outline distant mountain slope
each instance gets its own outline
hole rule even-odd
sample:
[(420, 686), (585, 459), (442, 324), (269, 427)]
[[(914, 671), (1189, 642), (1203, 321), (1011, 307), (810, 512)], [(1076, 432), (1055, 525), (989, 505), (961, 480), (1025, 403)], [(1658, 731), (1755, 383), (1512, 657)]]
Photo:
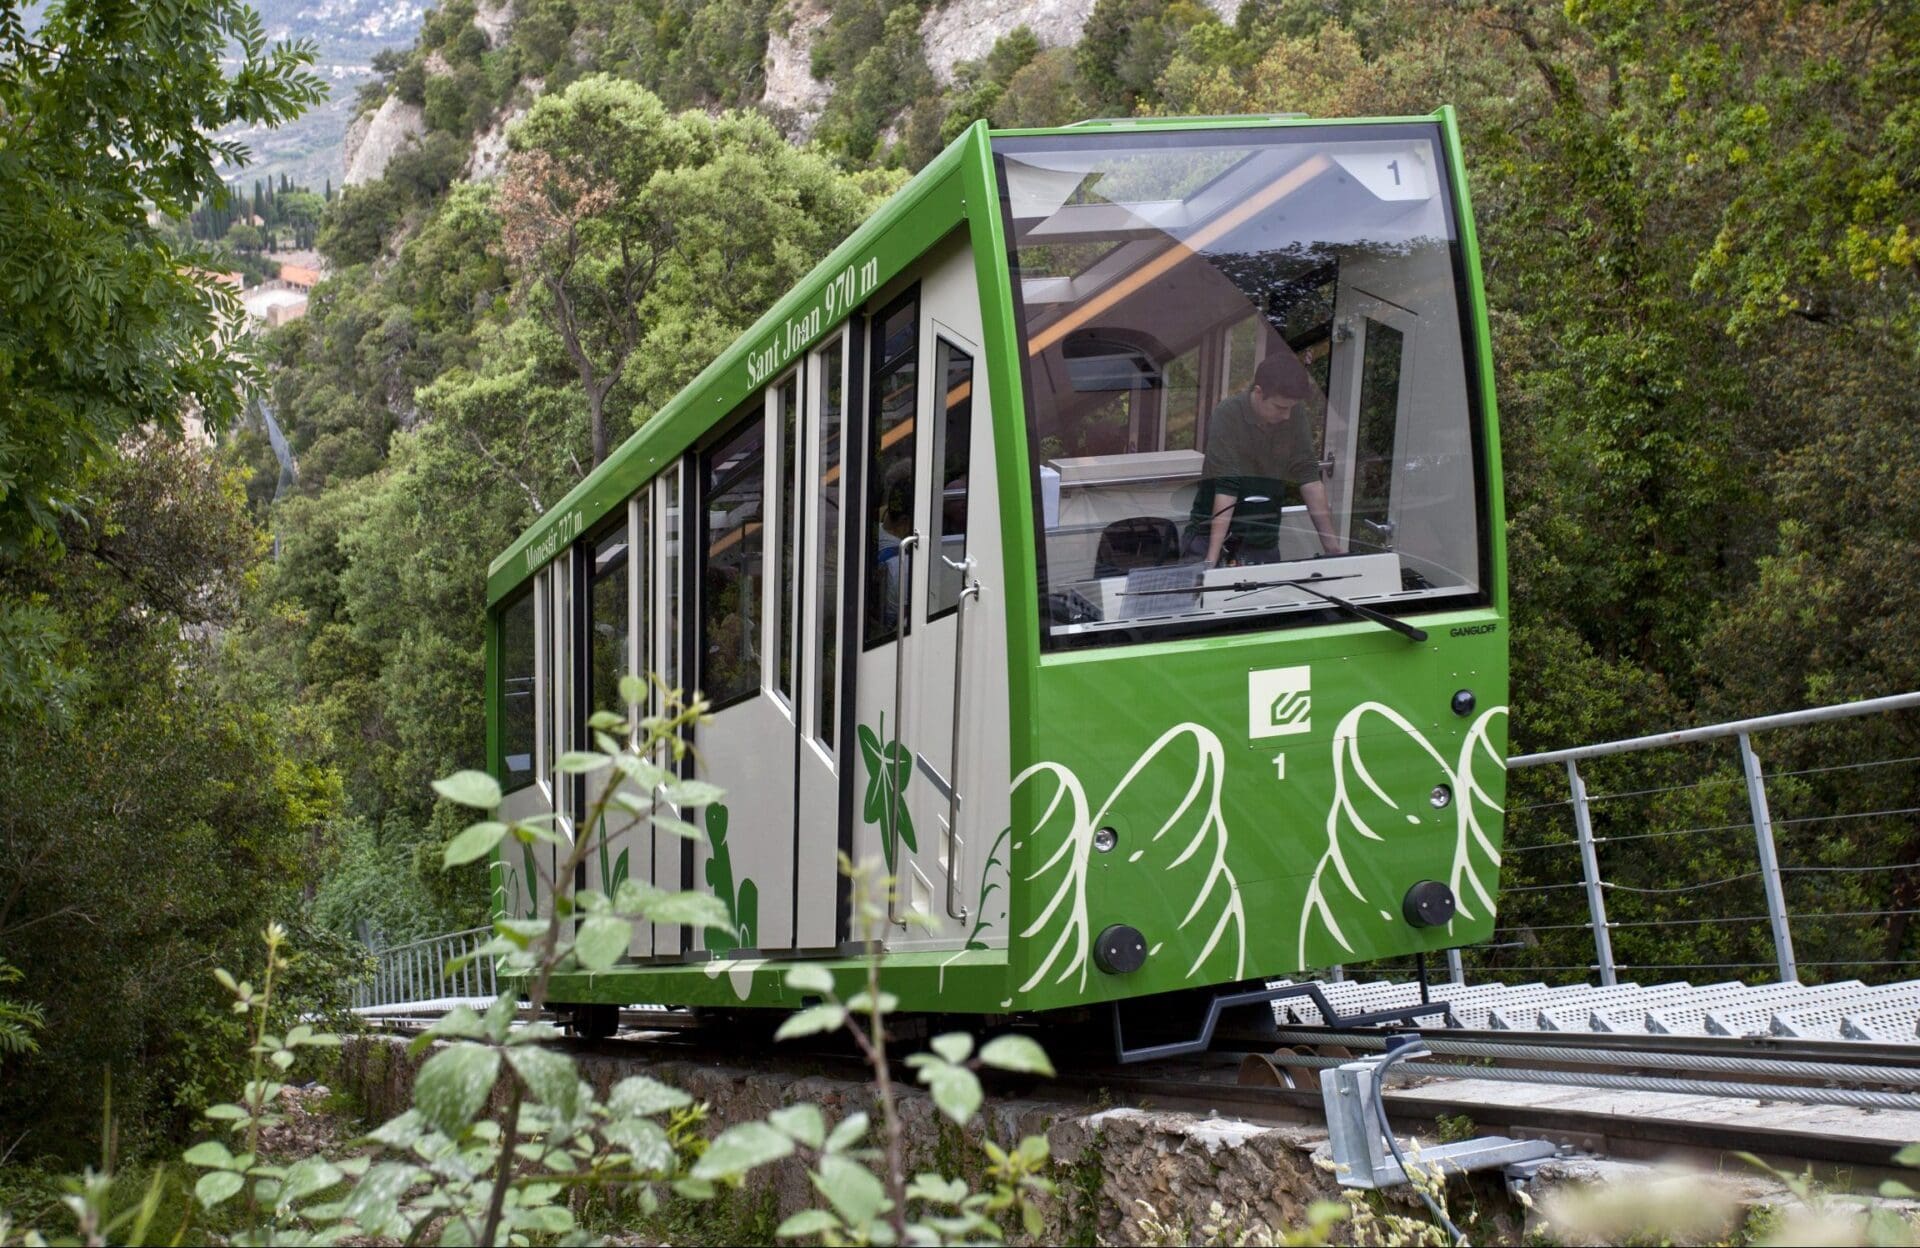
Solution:
[(251, 148), (253, 160), (245, 169), (226, 171), (246, 186), (255, 178), (276, 180), (285, 172), (295, 183), (320, 188), (329, 179), (336, 188), (344, 181), (343, 145), (346, 129), (355, 114), (359, 87), (374, 80), (373, 57), (384, 49), (405, 49), (413, 44), (425, 13), (435, 5), (425, 0), (252, 0), (271, 39), (313, 39), (319, 51), (318, 69), (331, 85), (331, 98), (295, 123), (274, 132), (232, 132)]

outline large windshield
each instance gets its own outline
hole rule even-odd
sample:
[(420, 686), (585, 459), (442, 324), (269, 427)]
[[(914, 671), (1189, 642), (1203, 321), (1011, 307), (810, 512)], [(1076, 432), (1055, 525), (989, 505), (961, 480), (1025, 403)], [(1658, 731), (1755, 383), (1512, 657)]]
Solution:
[(1268, 627), (1323, 618), (1325, 599), (1280, 582), (1309, 579), (1327, 593), (1393, 613), (1479, 595), (1482, 575), (1476, 424), (1469, 393), (1457, 240), (1437, 126), (1393, 125), (996, 138), (994, 143), (1023, 343), (1039, 519), (1042, 621), (1054, 644), (1114, 642), (1224, 627)]

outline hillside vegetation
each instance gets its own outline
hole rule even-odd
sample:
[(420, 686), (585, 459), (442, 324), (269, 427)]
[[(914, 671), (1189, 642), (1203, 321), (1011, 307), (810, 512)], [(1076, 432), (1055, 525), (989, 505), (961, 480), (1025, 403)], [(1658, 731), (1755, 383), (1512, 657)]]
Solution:
[[(117, 618), (201, 623), (200, 606), (149, 596), (134, 610), (117, 535), (138, 530), (145, 468), (173, 453), (141, 442), (71, 512), (67, 563), (6, 564), (7, 591), (67, 624), (65, 656), (0, 645), (0, 689), (40, 689), (41, 709), (0, 726), (0, 782), (18, 795), (57, 758), (112, 749), (111, 775), (166, 771), (169, 817), (248, 833), (245, 871), (290, 885), (318, 928), (399, 938), (476, 923), (485, 909), (483, 872), (436, 870), (459, 816), (433, 803), (428, 780), (482, 762), (482, 612), (486, 564), (948, 140), (978, 117), (1006, 127), (1129, 114), (1296, 112), (1327, 117), (1459, 109), (1493, 312), (1513, 587), (1514, 749), (1526, 751), (1920, 687), (1920, 386), (1920, 8), (1890, 0), (1768, 0), (1710, 7), (1679, 0), (1248, 0), (1230, 21), (1193, 0), (1098, 0), (1072, 45), (1046, 47), (1025, 27), (1007, 31), (978, 63), (929, 65), (926, 4), (870, 0), (791, 12), (766, 0), (519, 0), (509, 12), (455, 0), (428, 14), (412, 51), (382, 59), (364, 111), (392, 95), (423, 110), (421, 138), (329, 206), (317, 242), (334, 267), (301, 319), (266, 341), (267, 395), (299, 461), (292, 495), (268, 505), (279, 470), (259, 432), (240, 427), (223, 444), (225, 476), (192, 485), (221, 525), (221, 566), (191, 573), (233, 587), (214, 634), (184, 658), (148, 639), (129, 651)], [(0, 864), (0, 939), (27, 979), (8, 994), (135, 993), (134, 923), (95, 932), (94, 967), (73, 965), (51, 880), (125, 879), (132, 908), (172, 859), (122, 871), (105, 842)], [(1803, 960), (1914, 959), (1920, 875), (1890, 871), (1845, 878), (1823, 901), (1886, 916), (1801, 933)], [(137, 700), (51, 698), (65, 671), (110, 663), (126, 673), (166, 671), (198, 762), (121, 752)], [(1819, 862), (1920, 863), (1920, 834), (1910, 819), (1826, 824), (1805, 848)], [(1920, 755), (1913, 722), (1899, 719), (1797, 739), (1780, 764)], [(825, 99), (818, 115), (760, 109), (770, 37), (801, 30)], [(1673, 928), (1646, 934), (1633, 956), (1672, 963), (1750, 960), (1765, 929)], [(1723, 874), (1742, 851), (1684, 839), (1649, 842), (1630, 868), (1649, 887)], [(1846, 781), (1890, 809), (1920, 806), (1911, 768)], [(270, 811), (196, 814), (216, 791), (235, 801), (241, 776), (273, 776)], [(7, 1058), (10, 1089), (84, 1053), (50, 1033), (39, 1058)], [(497, 177), (467, 180), (474, 144), (520, 114)], [(1619, 789), (1666, 783), (1675, 775), (1656, 759), (1608, 773)], [(46, 798), (95, 807), (113, 790), (104, 782)], [(1588, 956), (1549, 940), (1525, 956), (1556, 965)], [(1515, 801), (1545, 800), (1555, 777), (1526, 774)], [(1539, 882), (1547, 865), (1514, 858), (1507, 883)], [(39, 1103), (6, 1096), (0, 1118), (23, 1123)], [(1815, 776), (1794, 792), (1811, 805), (1830, 798)]]

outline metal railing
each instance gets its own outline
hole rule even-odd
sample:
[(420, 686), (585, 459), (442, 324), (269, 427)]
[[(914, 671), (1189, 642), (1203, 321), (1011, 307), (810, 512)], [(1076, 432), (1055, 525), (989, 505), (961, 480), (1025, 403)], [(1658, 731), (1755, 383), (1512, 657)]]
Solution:
[[(352, 1003), (356, 1011), (445, 999), (494, 997), (498, 991), (494, 958), (473, 956), (494, 934), (490, 927), (480, 927), (372, 950), (376, 970), (370, 978), (355, 986)], [(449, 971), (449, 964), (460, 958), (470, 959), (458, 969)]]
[[(1597, 975), (1601, 986), (1616, 985), (1623, 970), (1680, 978), (1691, 972), (1743, 972), (1717, 978), (1745, 978), (1771, 970), (1782, 983), (1859, 971), (1914, 970), (1890, 925), (1920, 914), (1920, 860), (1920, 805), (1920, 753), (1905, 747), (1920, 726), (1893, 713), (1920, 708), (1918, 692), (1510, 758), (1510, 774), (1537, 768), (1564, 768), (1566, 798), (1510, 803), (1500, 926), (1491, 945), (1467, 951), (1483, 968)], [(1823, 755), (1836, 738), (1779, 740), (1784, 765), (1769, 774), (1753, 741), (1761, 735), (1808, 729), (1883, 716), (1878, 734), (1856, 732), (1844, 748), (1870, 747), (1874, 757)], [(1616, 956), (1616, 934), (1650, 931), (1669, 944), (1691, 928), (1690, 946), (1733, 950), (1692, 962), (1649, 962)], [(1823, 945), (1861, 953), (1869, 937), (1881, 937), (1880, 957), (1798, 959), (1793, 936), (1796, 922), (1821, 926)], [(1544, 964), (1525, 955), (1554, 933), (1575, 936), (1583, 928), (1591, 945), (1591, 963)], [(1660, 751), (1693, 756), (1616, 774), (1620, 789), (1592, 791), (1588, 779), (1608, 760)], [(1687, 749), (1732, 740), (1737, 746), (1737, 770)], [(1578, 871), (1536, 866), (1531, 856), (1569, 853), (1577, 855)], [(1710, 869), (1694, 880), (1676, 869), (1681, 852)], [(1577, 889), (1584, 901), (1585, 918), (1569, 913), (1563, 895)], [(1803, 899), (1798, 910), (1789, 902), (1794, 885)], [(1669, 844), (1686, 844), (1687, 850), (1660, 853)], [(1461, 958), (1449, 956), (1452, 970), (1462, 974)], [(1515, 775), (1509, 789), (1532, 787)], [(1715, 895), (1745, 904), (1713, 904)], [(1782, 832), (1792, 834), (1783, 860)]]

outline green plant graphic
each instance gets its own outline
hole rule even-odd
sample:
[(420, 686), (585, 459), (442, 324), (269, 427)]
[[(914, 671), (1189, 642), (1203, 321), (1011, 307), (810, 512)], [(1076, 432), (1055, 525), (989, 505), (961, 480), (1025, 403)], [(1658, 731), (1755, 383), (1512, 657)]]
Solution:
[(525, 883), (527, 895), (527, 909), (524, 917), (538, 917), (538, 883), (539, 879), (533, 844), (523, 842), (522, 847)]
[(733, 924), (732, 932), (713, 927), (706, 932), (706, 948), (718, 955), (728, 954), (739, 948), (751, 948), (756, 944), (757, 922), (757, 886), (750, 878), (741, 880), (736, 896), (730, 850), (727, 840), (729, 815), (725, 805), (716, 803), (707, 808), (705, 821), (712, 854), (705, 867), (705, 878), (715, 894), (723, 903)]
[(881, 713), (878, 732), (864, 725), (858, 727), (860, 747), (869, 775), (864, 802), (864, 818), (866, 823), (879, 823), (887, 872), (895, 874), (899, 843), (903, 839), (909, 851), (917, 853), (917, 842), (905, 799), (912, 769), (912, 754), (897, 738), (882, 745), (886, 717)]
[(629, 875), (629, 848), (622, 847), (617, 857), (611, 863), (604, 819), (601, 820), (598, 849), (601, 892), (612, 898)]
[(1001, 881), (994, 878), (994, 867), (999, 866), (1004, 876), (1007, 864), (1000, 856), (1001, 849), (1011, 837), (1011, 826), (1003, 829), (994, 842), (982, 871), (982, 887), (975, 907), (973, 928), (969, 933), (965, 948), (969, 950), (981, 950), (990, 947), (983, 938), (985, 931), (994, 925), (988, 918), (987, 903), (993, 892), (1001, 888)]

